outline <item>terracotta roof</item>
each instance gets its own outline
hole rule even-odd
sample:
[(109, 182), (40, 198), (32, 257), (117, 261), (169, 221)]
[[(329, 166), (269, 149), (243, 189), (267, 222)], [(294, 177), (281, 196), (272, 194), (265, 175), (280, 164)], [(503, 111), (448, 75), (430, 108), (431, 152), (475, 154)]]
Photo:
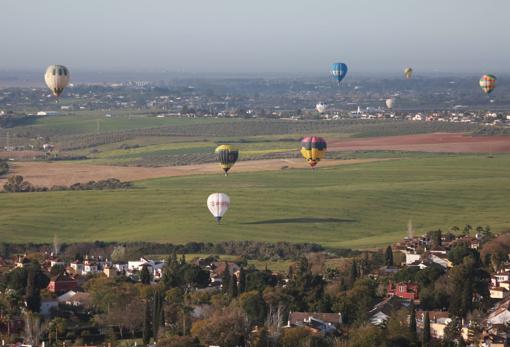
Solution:
[[(213, 262), (214, 268), (213, 272), (218, 276), (222, 276), (226, 269), (225, 262), (215, 262), (214, 264)], [(228, 262), (227, 264), (229, 269), (229, 272), (232, 274), (239, 270), (240, 268), (237, 264), (232, 262)]]
[(53, 276), (51, 277), (51, 281), (55, 281), (53, 282), (60, 281), (71, 281), (76, 280), (66, 272), (63, 273), (55, 276)]

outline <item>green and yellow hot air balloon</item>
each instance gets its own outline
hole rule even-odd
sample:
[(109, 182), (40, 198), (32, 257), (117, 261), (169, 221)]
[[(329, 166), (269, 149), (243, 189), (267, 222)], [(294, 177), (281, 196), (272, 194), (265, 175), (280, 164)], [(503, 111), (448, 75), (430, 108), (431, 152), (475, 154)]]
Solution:
[(404, 70), (404, 75), (406, 79), (411, 79), (413, 74), (413, 69), (410, 67), (406, 67)]
[(233, 148), (229, 145), (220, 145), (215, 149), (215, 153), (222, 169), (223, 169), (226, 175), (228, 175), (228, 172), (236, 162), (239, 156), (239, 151)]

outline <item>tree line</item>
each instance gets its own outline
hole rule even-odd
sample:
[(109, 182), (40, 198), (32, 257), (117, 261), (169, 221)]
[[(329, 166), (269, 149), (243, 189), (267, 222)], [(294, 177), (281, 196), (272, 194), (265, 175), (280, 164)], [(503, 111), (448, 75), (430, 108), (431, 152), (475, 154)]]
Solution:
[(91, 181), (84, 183), (76, 183), (69, 186), (56, 185), (49, 188), (36, 186), (28, 181), (24, 180), (23, 176), (18, 175), (14, 175), (9, 177), (3, 187), (5, 193), (33, 192), (59, 191), (76, 190), (102, 190), (125, 189), (132, 188), (132, 183), (120, 181), (119, 179), (113, 178), (97, 181)]

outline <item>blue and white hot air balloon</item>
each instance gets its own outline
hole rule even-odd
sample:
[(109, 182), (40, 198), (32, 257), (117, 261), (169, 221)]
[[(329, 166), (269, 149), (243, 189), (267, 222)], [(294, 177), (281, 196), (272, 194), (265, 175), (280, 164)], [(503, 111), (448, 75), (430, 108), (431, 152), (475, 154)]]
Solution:
[(333, 63), (331, 67), (331, 73), (335, 79), (340, 85), (340, 83), (344, 78), (346, 75), (348, 71), (348, 68), (346, 64), (344, 63)]

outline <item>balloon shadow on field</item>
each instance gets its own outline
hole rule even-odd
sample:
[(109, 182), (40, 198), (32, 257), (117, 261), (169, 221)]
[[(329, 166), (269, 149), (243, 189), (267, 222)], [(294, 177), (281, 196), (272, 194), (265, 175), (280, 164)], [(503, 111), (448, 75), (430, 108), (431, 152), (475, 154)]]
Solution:
[(352, 219), (325, 218), (287, 218), (285, 219), (275, 219), (240, 223), (243, 224), (255, 225), (260, 224), (281, 224), (302, 223), (353, 223), (358, 222), (358, 220)]

